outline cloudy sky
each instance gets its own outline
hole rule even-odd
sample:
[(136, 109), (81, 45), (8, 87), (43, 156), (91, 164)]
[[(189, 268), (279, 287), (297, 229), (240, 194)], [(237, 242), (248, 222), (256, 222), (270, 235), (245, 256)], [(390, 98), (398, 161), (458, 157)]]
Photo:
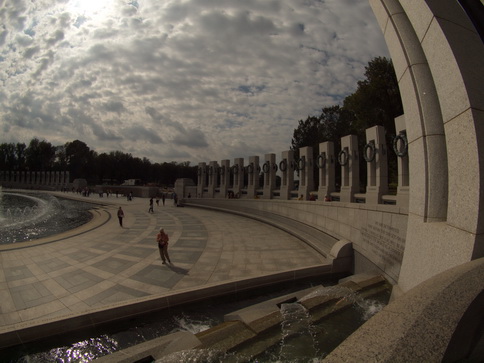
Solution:
[(374, 56), (389, 56), (383, 38), (367, 0), (61, 0), (0, 0), (0, 142), (28, 142), (34, 137), (59, 145), (79, 139), (99, 153), (118, 150), (139, 157), (147, 157), (153, 162), (186, 161), (197, 162), (276, 153), (289, 149), (293, 131), (299, 120), (311, 115), (319, 115), (321, 108), (337, 104), (355, 90), (356, 82), (363, 77), (364, 67)]

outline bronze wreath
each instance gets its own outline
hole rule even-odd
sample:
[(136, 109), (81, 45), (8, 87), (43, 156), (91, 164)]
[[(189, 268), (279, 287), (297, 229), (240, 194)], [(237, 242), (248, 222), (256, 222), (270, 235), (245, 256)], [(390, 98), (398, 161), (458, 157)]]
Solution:
[(327, 161), (326, 157), (326, 153), (324, 152), (323, 152), (319, 154), (317, 160), (317, 164), (318, 168), (323, 169), (326, 165), (326, 161)]
[[(408, 152), (408, 141), (405, 132), (401, 132), (393, 138), (393, 149), (395, 153), (398, 157), (403, 157), (407, 156)], [(398, 141), (402, 141), (403, 146), (403, 150), (401, 152), (398, 146)]]
[(269, 173), (270, 169), (270, 163), (271, 162), (267, 161), (263, 164), (263, 172), (265, 173)]
[(287, 169), (287, 161), (288, 160), (284, 159), (279, 163), (279, 169), (283, 172), (285, 172)]
[(348, 152), (346, 149), (343, 149), (339, 152), (338, 157), (338, 161), (341, 166), (343, 166), (347, 165), (349, 161), (349, 157)]
[[(363, 156), (366, 162), (371, 162), (375, 160), (376, 155), (376, 151), (375, 142), (373, 141), (369, 141), (364, 147), (363, 152)], [(368, 150), (370, 150), (370, 155), (368, 155)]]

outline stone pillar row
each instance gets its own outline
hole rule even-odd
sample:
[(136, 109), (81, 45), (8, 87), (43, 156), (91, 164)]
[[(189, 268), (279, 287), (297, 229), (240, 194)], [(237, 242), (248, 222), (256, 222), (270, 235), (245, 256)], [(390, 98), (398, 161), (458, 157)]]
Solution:
[[(295, 198), (309, 200), (311, 194), (317, 195), (320, 200), (330, 199), (349, 203), (363, 200), (368, 204), (379, 204), (387, 200), (402, 206), (408, 206), (408, 192), (409, 188), (407, 144), (404, 115), (395, 119), (397, 134), (392, 145), (398, 157), (398, 182), (397, 197), (383, 198), (388, 192), (388, 152), (385, 139), (385, 129), (381, 126), (375, 126), (366, 130), (366, 143), (361, 153), (358, 149), (358, 139), (354, 134), (341, 138), (341, 151), (336, 155), (334, 142), (324, 142), (319, 144), (319, 153), (314, 161), (312, 147), (299, 148), (299, 157), (296, 161), (292, 150), (282, 152), (281, 160), (277, 163), (275, 154), (265, 154), (261, 164), (258, 156), (251, 156), (246, 166), (243, 158), (234, 158), (234, 164), (230, 166), (230, 160), (222, 160), (220, 165), (215, 160), (208, 163), (202, 162), (198, 164), (198, 178), (197, 189), (199, 197), (232, 197), (237, 198), (241, 197), (271, 199), (276, 196), (284, 200)], [(360, 194), (359, 165), (359, 157), (364, 157), (367, 164), (367, 186), (366, 193)], [(335, 168), (337, 163), (341, 166), (341, 185), (337, 189)], [(319, 187), (315, 191), (314, 170), (319, 170)], [(280, 190), (276, 190), (276, 174), (281, 177)], [(299, 185), (295, 187), (294, 178), (295, 172), (299, 177)], [(260, 182), (260, 175), (264, 176)]]
[(60, 171), (44, 171), (40, 172), (36, 171), (0, 171), (0, 183), (4, 184), (4, 185), (13, 187), (17, 186), (19, 187), (52, 186), (60, 186), (58, 187), (67, 186), (70, 182), (70, 175), (68, 171), (58, 172)]

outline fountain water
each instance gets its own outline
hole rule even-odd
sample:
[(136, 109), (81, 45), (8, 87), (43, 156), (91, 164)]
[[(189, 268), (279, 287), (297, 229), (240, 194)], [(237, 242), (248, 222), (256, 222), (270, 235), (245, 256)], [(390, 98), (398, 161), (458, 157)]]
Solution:
[(76, 227), (85, 223), (90, 220), (91, 216), (88, 210), (93, 208), (91, 204), (65, 199), (60, 199), (48, 194), (18, 193), (6, 192), (0, 189), (0, 244), (7, 244), (26, 241), (40, 238), (59, 233)]
[[(316, 322), (304, 307), (296, 302), (281, 305), (283, 320), (280, 326), (280, 340), (262, 354), (255, 357), (243, 352), (226, 352), (210, 349), (196, 349), (176, 352), (158, 359), (156, 363), (201, 362), (209, 363), (222, 362), (226, 363), (237, 362), (290, 362), (297, 363), (318, 361), (330, 352), (365, 321), (384, 307), (390, 294), (384, 293), (370, 299), (364, 298), (353, 290), (338, 286), (322, 287), (313, 292), (312, 296), (330, 296), (338, 299), (333, 308), (335, 312), (345, 303), (351, 307), (332, 314), (329, 318)], [(189, 331), (195, 334), (220, 324), (222, 320), (211, 317), (205, 311), (214, 311), (211, 305), (202, 307), (200, 302), (194, 308), (186, 307), (156, 317), (150, 314), (150, 323), (131, 322), (115, 333), (108, 333), (45, 350), (37, 350), (38, 353), (27, 354), (10, 362), (18, 362), (71, 361), (86, 362), (131, 346), (165, 335), (179, 331)], [(217, 312), (233, 309), (234, 303), (226, 302), (217, 306)], [(238, 300), (237, 307), (253, 304), (253, 300), (246, 302)], [(39, 342), (39, 349), (44, 348), (43, 344)]]

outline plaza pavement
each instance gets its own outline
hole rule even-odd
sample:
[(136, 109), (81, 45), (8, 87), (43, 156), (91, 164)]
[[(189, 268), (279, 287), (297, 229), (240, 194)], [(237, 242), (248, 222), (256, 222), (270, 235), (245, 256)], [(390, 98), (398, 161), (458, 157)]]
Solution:
[[(11, 342), (13, 332), (74, 316), (80, 316), (112, 307), (126, 306), (140, 301), (243, 279), (255, 278), (288, 271), (327, 265), (327, 260), (295, 237), (272, 226), (251, 219), (224, 213), (196, 208), (179, 208), (174, 206), (172, 200), (167, 199), (165, 205), (154, 206), (154, 213), (148, 213), (148, 198), (135, 198), (131, 201), (113, 196), (101, 198), (96, 196), (75, 198), (97, 203), (92, 221), (74, 230), (35, 241), (0, 247), (0, 337), (8, 337)], [(169, 253), (173, 264), (162, 265), (155, 237), (160, 227), (164, 228), (170, 237)], [(119, 205), (123, 208), (125, 215), (123, 228), (119, 226), (116, 214)], [(75, 197), (72, 194), (57, 193), (61, 196)]]

